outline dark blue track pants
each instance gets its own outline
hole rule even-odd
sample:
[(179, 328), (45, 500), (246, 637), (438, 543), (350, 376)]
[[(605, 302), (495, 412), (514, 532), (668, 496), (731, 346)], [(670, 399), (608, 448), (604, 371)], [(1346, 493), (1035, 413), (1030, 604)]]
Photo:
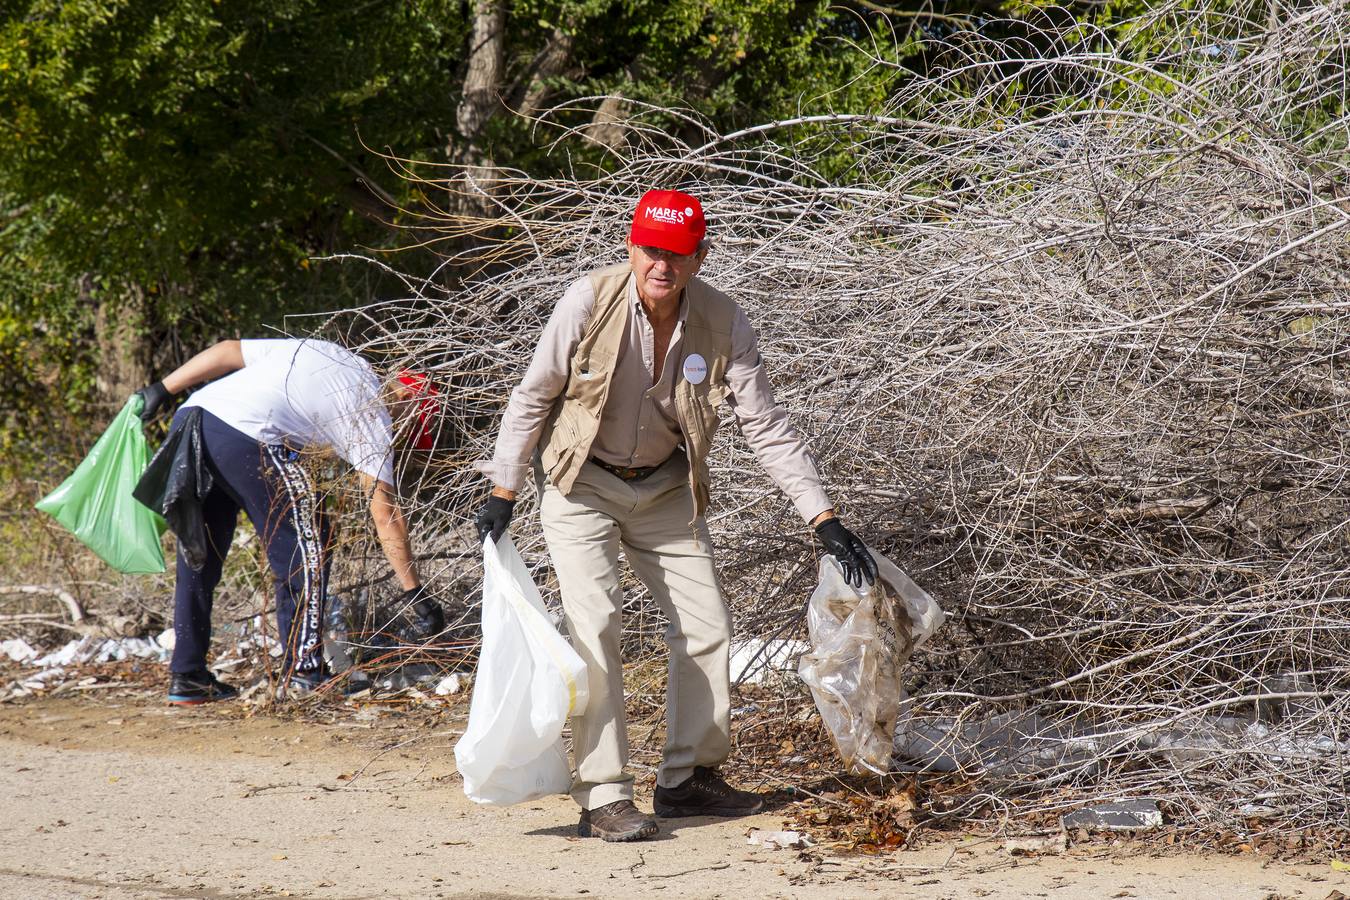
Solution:
[(181, 552), (177, 556), (174, 623), (175, 643), (170, 671), (181, 674), (204, 669), (210, 641), (213, 595), (232, 541), (240, 509), (246, 512), (264, 546), (275, 579), (278, 637), (284, 642), (286, 671), (312, 671), (320, 668), (322, 607), (328, 575), (330, 529), (313, 483), (294, 452), (280, 445), (264, 445), (203, 410), (202, 433), (206, 462), (214, 478), (213, 489), (203, 505), (209, 553), (200, 572), (190, 569)]

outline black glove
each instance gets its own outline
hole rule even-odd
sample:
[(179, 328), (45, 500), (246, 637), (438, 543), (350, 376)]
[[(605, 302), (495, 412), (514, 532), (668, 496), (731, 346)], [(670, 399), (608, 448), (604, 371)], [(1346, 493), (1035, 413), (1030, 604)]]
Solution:
[(816, 533), (827, 552), (834, 556), (842, 568), (847, 582), (856, 588), (861, 588), (864, 580), (870, 585), (875, 583), (878, 573), (878, 569), (874, 559), (860, 539), (846, 528), (837, 517), (831, 517), (814, 526)]
[(404, 592), (397, 603), (406, 621), (406, 633), (410, 638), (419, 639), (430, 637), (438, 634), (445, 630), (446, 624), (445, 615), (441, 605), (429, 596), (425, 584)]
[(143, 423), (147, 423), (152, 420), (163, 406), (174, 397), (165, 387), (161, 380), (135, 391), (135, 395), (140, 396), (143, 401), (143, 408), (139, 415)]
[(494, 543), (498, 542), (507, 529), (516, 502), (492, 494), (476, 516), (476, 526), (480, 542), (490, 534)]

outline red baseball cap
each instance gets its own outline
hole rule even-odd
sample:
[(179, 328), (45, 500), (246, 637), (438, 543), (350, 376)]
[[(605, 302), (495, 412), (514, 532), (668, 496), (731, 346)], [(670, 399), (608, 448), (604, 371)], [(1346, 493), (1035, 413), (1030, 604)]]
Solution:
[(693, 254), (706, 233), (706, 223), (700, 202), (688, 194), (671, 190), (649, 190), (642, 197), (636, 209), (629, 237), (634, 244), (664, 249), (680, 255)]
[(406, 389), (416, 405), (417, 427), (413, 434), (412, 443), (417, 450), (432, 450), (435, 444), (435, 432), (433, 426), (436, 417), (441, 411), (439, 393), (426, 374), (406, 370), (398, 372), (397, 379)]

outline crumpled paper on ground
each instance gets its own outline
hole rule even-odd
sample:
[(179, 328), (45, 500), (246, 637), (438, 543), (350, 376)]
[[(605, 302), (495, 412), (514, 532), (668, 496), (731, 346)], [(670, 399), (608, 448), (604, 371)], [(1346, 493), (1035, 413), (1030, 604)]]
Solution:
[(158, 639), (131, 637), (115, 638), (86, 636), (69, 641), (61, 647), (46, 653), (37, 650), (20, 637), (0, 642), (0, 651), (11, 661), (24, 664), (40, 671), (24, 674), (0, 689), (0, 700), (13, 699), (56, 687), (66, 679), (68, 667), (86, 663), (102, 663), (132, 659), (147, 659), (163, 663), (168, 661), (172, 651)]

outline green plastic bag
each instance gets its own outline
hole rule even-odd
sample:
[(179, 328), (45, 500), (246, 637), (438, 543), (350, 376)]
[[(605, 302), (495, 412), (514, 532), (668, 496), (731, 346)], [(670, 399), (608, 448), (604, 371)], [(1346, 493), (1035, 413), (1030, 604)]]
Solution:
[(36, 504), (37, 509), (50, 514), (113, 568), (128, 574), (165, 572), (165, 562), (160, 542), (166, 524), (161, 516), (138, 502), (131, 493), (147, 467), (151, 455), (139, 416), (144, 403), (141, 397), (133, 395), (77, 468), (61, 485)]

